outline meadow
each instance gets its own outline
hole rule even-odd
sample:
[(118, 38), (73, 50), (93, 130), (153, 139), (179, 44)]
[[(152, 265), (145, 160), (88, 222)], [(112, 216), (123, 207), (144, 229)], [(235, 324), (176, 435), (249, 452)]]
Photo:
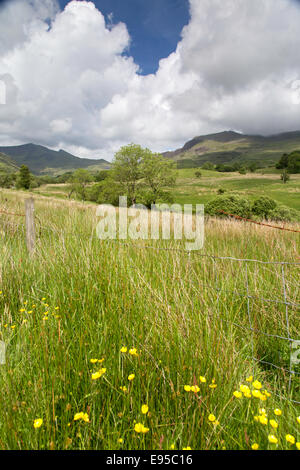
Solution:
[[(300, 401), (299, 374), (290, 375), (290, 343), (284, 337), (299, 339), (299, 265), (264, 264), (223, 259), (229, 257), (270, 262), (299, 262), (299, 235), (236, 221), (206, 219), (204, 250), (187, 254), (181, 241), (101, 241), (94, 235), (97, 222), (95, 205), (35, 194), (37, 241), (35, 253), (30, 257), (26, 251), (24, 218), (0, 213), (0, 285), (1, 339), (7, 345), (6, 363), (0, 366), (0, 449), (150, 449), (177, 450), (300, 449), (300, 408), (294, 401)], [(0, 210), (22, 214), (27, 191), (0, 190)], [(235, 185), (237, 180), (219, 176), (220, 185)]]

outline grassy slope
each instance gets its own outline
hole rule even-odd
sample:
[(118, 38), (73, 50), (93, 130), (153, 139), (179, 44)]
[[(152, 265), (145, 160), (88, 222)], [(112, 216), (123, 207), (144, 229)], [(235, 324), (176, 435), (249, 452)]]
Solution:
[(18, 167), (16, 163), (8, 156), (2, 153), (0, 153), (0, 172), (10, 173), (15, 172), (18, 170)]
[(221, 173), (201, 170), (202, 178), (195, 178), (195, 169), (183, 169), (178, 171), (178, 178), (175, 190), (174, 189), (175, 202), (180, 203), (207, 203), (217, 196), (218, 189), (223, 188), (229, 193), (236, 193), (248, 197), (252, 200), (260, 196), (268, 196), (274, 199), (279, 203), (295, 209), (300, 210), (300, 175), (292, 175), (290, 181), (284, 185), (281, 181), (278, 172), (273, 170), (273, 173), (267, 172), (264, 174), (259, 173), (243, 175), (236, 173)]
[[(288, 402), (274, 396), (274, 392), (285, 393), (286, 382), (279, 370), (255, 366), (255, 375), (273, 395), (265, 401), (254, 398), (234, 399), (232, 394), (252, 371), (250, 335), (246, 330), (235, 327), (232, 322), (249, 327), (246, 299), (229, 293), (236, 290), (245, 294), (245, 272), (242, 264), (199, 258), (194, 252), (189, 258), (180, 252), (137, 249), (136, 242), (130, 247), (90, 238), (97, 223), (94, 206), (35, 196), (39, 231), (36, 254), (30, 259), (26, 253), (23, 220), (2, 216), (0, 245), (1, 337), (8, 345), (7, 364), (0, 368), (1, 391), (0, 398), (0, 448), (7, 449), (165, 449), (190, 447), (194, 449), (248, 449), (255, 441), (263, 448), (277, 448), (267, 442), (268, 433), (277, 434), (279, 441), (278, 448), (290, 448), (284, 437), (289, 432), (300, 442), (299, 424), (295, 420), (300, 411)], [(298, 239), (296, 234), (276, 232), (269, 229), (235, 222), (211, 220), (206, 227), (205, 253), (268, 260), (297, 260)], [(282, 299), (281, 273), (277, 266), (248, 264), (248, 287), (253, 295), (270, 299)], [(261, 302), (255, 296), (250, 303), (252, 321), (256, 328), (273, 334), (286, 335), (285, 306)], [(254, 354), (287, 368), (289, 353), (287, 343), (276, 339), (254, 335)], [(25, 193), (5, 190), (0, 192), (0, 207), (17, 212), (23, 211)], [(296, 268), (286, 267), (286, 286), (288, 299), (300, 302)], [(262, 406), (270, 417), (280, 422), (278, 430), (253, 421)], [(299, 318), (296, 311), (290, 307), (289, 312), (291, 337), (299, 334)], [(119, 353), (123, 345), (138, 348), (139, 357)], [(144, 436), (134, 432), (135, 419), (150, 429)], [(102, 378), (91, 381), (91, 373), (101, 367), (108, 369)], [(184, 384), (197, 384), (201, 387), (198, 394), (184, 392)], [(89, 422), (73, 421), (74, 414), (82, 411), (88, 413)], [(221, 423), (216, 427), (207, 420), (212, 412)], [(42, 417), (44, 421), (40, 429), (33, 429), (33, 421)], [(146, 416), (141, 414), (141, 405), (148, 403), (150, 413)], [(276, 418), (273, 412), (274, 407), (283, 409), (283, 417)], [(103, 364), (91, 365), (90, 358), (104, 358)], [(200, 385), (199, 374), (206, 377), (208, 383)], [(213, 377), (218, 385), (215, 389), (208, 387)], [(158, 246), (170, 247), (172, 242), (158, 242)], [(295, 382), (293, 386), (294, 397), (300, 397)], [(130, 373), (136, 374), (132, 383), (127, 378)], [(222, 288), (218, 295), (210, 286)], [(126, 386), (129, 391), (121, 392), (120, 386)]]
[(232, 133), (232, 138), (228, 138), (229, 133), (220, 133), (213, 137), (204, 136), (203, 140), (188, 148), (189, 144), (187, 142), (187, 149), (183, 148), (175, 153), (166, 154), (168, 157), (180, 162), (181, 165), (185, 164), (191, 167), (196, 166), (201, 166), (205, 161), (210, 161), (215, 164), (235, 162), (255, 162), (266, 166), (274, 164), (279, 160), (283, 153), (289, 153), (296, 149), (300, 148), (300, 131), (293, 133), (289, 133), (266, 138), (258, 136), (243, 136), (239, 138), (236, 133)]

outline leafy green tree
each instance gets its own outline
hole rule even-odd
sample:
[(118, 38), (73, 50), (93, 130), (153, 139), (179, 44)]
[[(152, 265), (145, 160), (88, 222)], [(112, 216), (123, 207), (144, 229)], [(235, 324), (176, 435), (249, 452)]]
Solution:
[(30, 189), (30, 188), (32, 177), (30, 173), (29, 169), (26, 165), (22, 165), (19, 172), (16, 185), (18, 189), (23, 189), (27, 190)]
[(153, 153), (148, 149), (135, 144), (131, 144), (121, 148), (116, 154), (112, 163), (111, 175), (113, 180), (118, 184), (117, 188), (123, 196), (127, 196), (129, 206), (137, 202), (141, 202), (148, 206), (159, 201), (169, 200), (170, 196), (166, 190), (174, 185), (176, 180), (175, 163), (162, 157), (161, 155)]
[(124, 146), (116, 153), (112, 165), (111, 172), (113, 180), (119, 183), (123, 192), (123, 195), (128, 197), (129, 206), (136, 202), (139, 183), (142, 177), (141, 170), (141, 162), (146, 152), (150, 152), (146, 149), (145, 151), (140, 145), (132, 144), (130, 145)]
[(83, 200), (87, 200), (87, 194), (86, 189), (88, 184), (93, 181), (93, 178), (89, 171), (85, 169), (77, 169), (73, 174), (71, 178), (71, 182), (69, 194), (69, 199), (74, 192), (78, 198), (79, 197)]
[(213, 163), (211, 162), (206, 162), (202, 165), (202, 169), (208, 170), (212, 170), (211, 171), (215, 169), (215, 167)]
[(110, 176), (110, 174), (109, 170), (100, 170), (100, 172), (99, 170), (95, 176), (95, 181), (98, 182), (99, 182), (103, 181)]
[(158, 154), (154, 154), (149, 149), (145, 149), (141, 162), (141, 173), (142, 179), (141, 186), (147, 190), (147, 205), (149, 206), (158, 202), (163, 202), (170, 201), (170, 195), (166, 190), (166, 189), (174, 186), (176, 179), (175, 163), (172, 161), (165, 158)]
[(279, 161), (276, 165), (276, 168), (279, 169), (283, 169), (288, 167), (288, 159), (289, 155), (286, 153), (284, 153)]
[(202, 176), (202, 175), (201, 171), (197, 170), (195, 173), (195, 177), (197, 178), (201, 178)]
[(281, 174), (280, 177), (284, 184), (288, 182), (290, 179), (290, 177), (287, 170), (285, 169), (284, 169)]
[(300, 173), (300, 151), (295, 151), (290, 154), (288, 160), (288, 165), (287, 169), (289, 173), (294, 174)]

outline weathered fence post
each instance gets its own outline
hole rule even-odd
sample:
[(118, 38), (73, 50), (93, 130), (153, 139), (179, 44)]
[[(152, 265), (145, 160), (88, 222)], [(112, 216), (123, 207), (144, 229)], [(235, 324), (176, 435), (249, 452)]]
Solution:
[(29, 198), (25, 200), (25, 208), (26, 230), (26, 238), (27, 248), (30, 254), (34, 251), (36, 238), (35, 226), (34, 217), (34, 200), (33, 198)]

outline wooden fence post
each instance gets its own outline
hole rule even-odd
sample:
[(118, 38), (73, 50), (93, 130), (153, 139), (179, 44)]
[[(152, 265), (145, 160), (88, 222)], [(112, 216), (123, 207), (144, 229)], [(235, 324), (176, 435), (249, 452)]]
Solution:
[(29, 198), (25, 200), (25, 208), (26, 230), (26, 238), (27, 248), (30, 255), (34, 251), (36, 239), (35, 225), (34, 218), (34, 200), (33, 198)]

